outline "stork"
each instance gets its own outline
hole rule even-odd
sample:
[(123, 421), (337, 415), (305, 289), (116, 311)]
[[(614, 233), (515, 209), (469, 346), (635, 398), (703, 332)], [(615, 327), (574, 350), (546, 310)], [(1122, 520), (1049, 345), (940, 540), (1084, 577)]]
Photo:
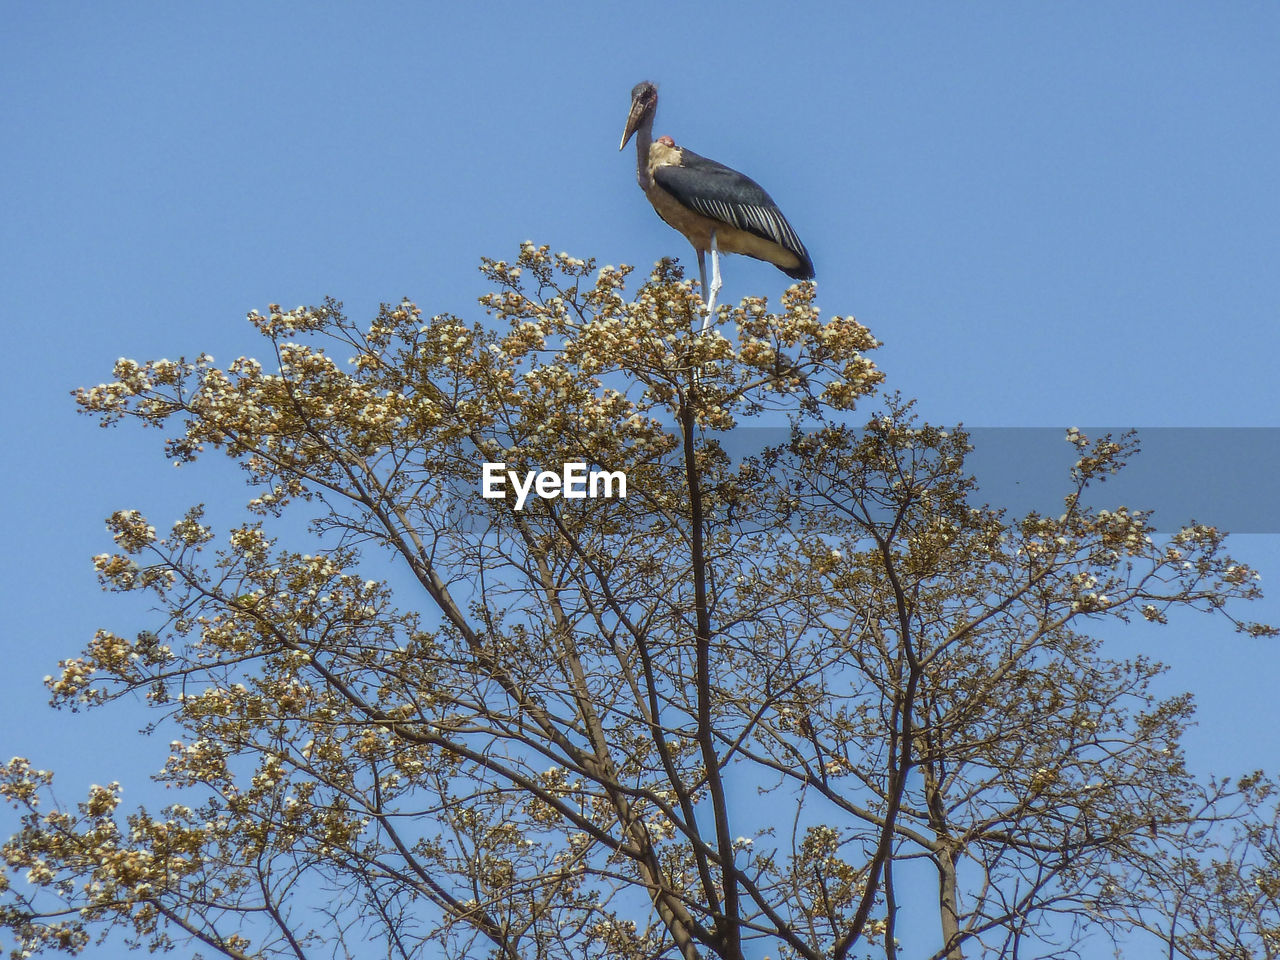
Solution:
[[(706, 329), (715, 313), (715, 302), (721, 286), (719, 252), (739, 253), (772, 263), (790, 277), (803, 280), (815, 277), (812, 261), (799, 237), (767, 192), (749, 177), (679, 146), (669, 136), (651, 137), (658, 98), (656, 85), (645, 80), (632, 88), (630, 109), (619, 150), (624, 149), (632, 136), (636, 136), (638, 183), (661, 218), (684, 235), (696, 250), (707, 311), (702, 330)], [(705, 252), (711, 252), (712, 282), (707, 286)]]

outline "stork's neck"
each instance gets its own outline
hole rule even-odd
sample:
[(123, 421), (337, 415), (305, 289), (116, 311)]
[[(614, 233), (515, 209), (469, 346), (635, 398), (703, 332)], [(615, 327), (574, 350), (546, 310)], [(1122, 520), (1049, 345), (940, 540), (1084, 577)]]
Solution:
[(637, 157), (637, 181), (642, 190), (648, 191), (652, 185), (652, 179), (649, 170), (649, 155), (652, 142), (652, 135), (654, 111), (650, 110), (643, 118), (637, 130), (635, 138)]

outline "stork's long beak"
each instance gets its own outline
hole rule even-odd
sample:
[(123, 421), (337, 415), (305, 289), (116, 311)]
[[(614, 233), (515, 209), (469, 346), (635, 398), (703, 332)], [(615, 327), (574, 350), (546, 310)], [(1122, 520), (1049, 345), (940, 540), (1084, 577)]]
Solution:
[(625, 148), (627, 144), (638, 128), (644, 113), (644, 106), (640, 99), (637, 98), (632, 100), (631, 106), (621, 142), (619, 148), (620, 151)]

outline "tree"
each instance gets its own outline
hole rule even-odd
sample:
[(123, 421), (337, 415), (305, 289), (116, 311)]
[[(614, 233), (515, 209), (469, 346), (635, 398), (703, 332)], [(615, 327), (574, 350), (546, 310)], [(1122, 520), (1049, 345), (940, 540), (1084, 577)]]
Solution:
[[(1066, 956), (1085, 935), (1150, 932), (1183, 957), (1274, 955), (1280, 884), (1271, 781), (1200, 782), (1185, 768), (1179, 742), (1193, 703), (1151, 694), (1157, 662), (1111, 660), (1090, 629), (1100, 621), (1204, 610), (1255, 636), (1274, 632), (1232, 614), (1233, 603), (1259, 597), (1254, 572), (1225, 553), (1223, 533), (1203, 525), (1161, 539), (1140, 511), (1090, 508), (1085, 494), (1135, 452), (1134, 438), (1068, 436), (1078, 453), (1060, 516), (1010, 517), (973, 501), (965, 432), (921, 424), (905, 401), (887, 394), (861, 430), (847, 427), (848, 411), (879, 388), (871, 333), (850, 317), (819, 318), (811, 283), (788, 289), (776, 314), (757, 298), (721, 311), (719, 329), (698, 335), (700, 300), (674, 264), (663, 261), (630, 301), (623, 296), (629, 268), (602, 268), (525, 243), (516, 262), (488, 261), (490, 327), (386, 304), (367, 330), (346, 319), (339, 304), (249, 315), (272, 349), (274, 374), (255, 360), (118, 362), (113, 382), (75, 392), (79, 405), (107, 426), (129, 417), (167, 431), (166, 456), (187, 464), (220, 450), (247, 471), (251, 518), (218, 537), (195, 507), (163, 536), (134, 509), (111, 516), (117, 549), (94, 560), (109, 589), (153, 594), (161, 620), (130, 638), (103, 629), (49, 681), (55, 704), (77, 710), (144, 693), (157, 727), (177, 732), (158, 778), (188, 802), (123, 816), (115, 783), (68, 809), (51, 800), (52, 775), (16, 758), (3, 771), (0, 788), (25, 819), (7, 846), (3, 921), (22, 950), (77, 949), (112, 928), (153, 949), (191, 942), (228, 957), (702, 957), (895, 957), (898, 925), (920, 888), (903, 877), (926, 868), (936, 889), (936, 956)], [(477, 492), (481, 461), (534, 470), (576, 460), (627, 475), (626, 498), (484, 500)], [(745, 458), (726, 452), (728, 431), (781, 411), (791, 419), (787, 436)], [(312, 522), (305, 554), (280, 539), (301, 537), (296, 515)]]

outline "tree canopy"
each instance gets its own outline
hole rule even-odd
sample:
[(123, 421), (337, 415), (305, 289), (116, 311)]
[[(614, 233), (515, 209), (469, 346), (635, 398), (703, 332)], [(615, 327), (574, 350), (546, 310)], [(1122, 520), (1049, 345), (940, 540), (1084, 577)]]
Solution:
[[(388, 303), (367, 326), (348, 320), (339, 304), (249, 314), (270, 359), (118, 361), (112, 382), (76, 391), (76, 403), (105, 426), (132, 419), (163, 431), (165, 457), (187, 465), (220, 452), (244, 469), (250, 494), (242, 521), (219, 533), (197, 506), (162, 533), (136, 508), (111, 515), (115, 549), (93, 559), (107, 589), (150, 595), (156, 619), (128, 636), (103, 628), (48, 680), (54, 704), (78, 711), (143, 696), (155, 729), (171, 739), (156, 775), (180, 800), (161, 809), (123, 810), (119, 785), (96, 786), (75, 805), (55, 800), (51, 774), (18, 757), (0, 770), (0, 791), (22, 814), (22, 828), (4, 846), (0, 917), (19, 956), (45, 949), (78, 950), (113, 931), (138, 945), (233, 957), (796, 958), (896, 957), (902, 918), (933, 914), (932, 956), (1068, 957), (1085, 938), (1154, 937), (1172, 957), (1280, 956), (1280, 857), (1273, 782), (1261, 773), (1210, 781), (1187, 769), (1179, 740), (1194, 711), (1190, 696), (1157, 697), (1154, 658), (1113, 659), (1097, 625), (1201, 611), (1252, 637), (1274, 633), (1236, 613), (1260, 594), (1254, 571), (1227, 554), (1224, 533), (1202, 524), (1161, 536), (1139, 509), (1093, 507), (1087, 493), (1135, 454), (1135, 438), (1068, 434), (1077, 462), (1063, 483), (1061, 515), (1012, 516), (976, 501), (965, 431), (924, 424), (902, 398), (883, 392), (872, 333), (850, 316), (821, 316), (811, 282), (788, 288), (777, 308), (749, 297), (703, 334), (697, 290), (666, 260), (628, 297), (629, 268), (602, 267), (525, 243), (514, 263), (486, 260), (485, 324)], [(479, 493), (481, 462), (544, 470), (572, 461), (626, 474), (626, 498), (486, 500)], [(728, 441), (764, 423), (787, 425), (744, 454)]]

